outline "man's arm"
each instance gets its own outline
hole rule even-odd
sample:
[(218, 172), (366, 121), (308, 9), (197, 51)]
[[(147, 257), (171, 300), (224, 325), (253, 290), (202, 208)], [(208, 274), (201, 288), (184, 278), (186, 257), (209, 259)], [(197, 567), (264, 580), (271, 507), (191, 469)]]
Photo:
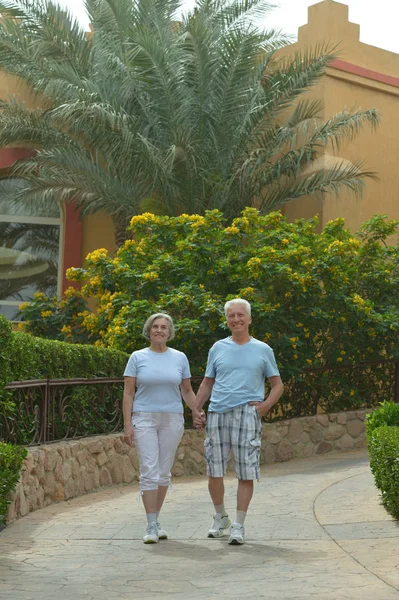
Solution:
[(215, 380), (215, 378), (205, 377), (204, 378), (198, 390), (196, 398), (196, 409), (201, 410), (206, 401), (210, 398)]
[(260, 417), (265, 416), (278, 401), (283, 393), (284, 387), (280, 376), (275, 376), (267, 378), (271, 386), (271, 390), (269, 395), (263, 402), (249, 403), (250, 404), (254, 404)]

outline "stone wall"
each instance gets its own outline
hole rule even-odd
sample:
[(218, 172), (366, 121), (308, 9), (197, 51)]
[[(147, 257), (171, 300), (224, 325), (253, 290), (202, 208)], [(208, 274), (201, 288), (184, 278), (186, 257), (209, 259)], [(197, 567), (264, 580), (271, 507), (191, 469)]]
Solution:
[[(136, 450), (128, 446), (121, 438), (120, 433), (62, 442), (30, 448), (25, 467), (9, 508), (8, 519), (10, 521), (53, 503), (69, 499), (101, 488), (119, 484), (129, 484), (138, 480), (139, 471)], [(323, 414), (272, 423), (264, 424), (261, 454), (261, 464), (267, 464), (336, 451), (348, 451), (365, 447), (365, 417), (367, 409), (329, 415)], [(176, 454), (176, 459), (172, 472), (174, 476), (206, 474), (206, 470), (203, 455), (203, 432), (186, 430)]]

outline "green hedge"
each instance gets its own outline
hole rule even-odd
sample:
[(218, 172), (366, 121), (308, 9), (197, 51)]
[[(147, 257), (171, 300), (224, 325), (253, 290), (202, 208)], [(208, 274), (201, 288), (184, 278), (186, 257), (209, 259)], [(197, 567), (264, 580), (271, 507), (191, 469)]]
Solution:
[[(74, 344), (34, 337), (26, 333), (12, 332), (9, 323), (0, 317), (1, 354), (0, 369), (0, 438), (18, 444), (32, 444), (36, 423), (31, 404), (24, 405), (15, 392), (3, 389), (8, 382), (35, 379), (66, 379), (106, 377), (122, 377), (128, 357), (124, 352), (87, 345)], [(70, 389), (67, 407), (48, 415), (48, 419), (53, 419), (50, 425), (55, 425), (59, 437), (68, 436), (72, 426), (75, 435), (106, 433), (113, 430), (115, 422), (115, 402), (120, 405), (122, 398), (122, 385), (112, 395), (104, 395), (103, 401), (99, 404), (98, 399), (103, 391), (100, 386), (76, 386)], [(38, 403), (38, 399), (32, 400), (33, 404)]]
[(395, 518), (399, 519), (399, 427), (382, 426), (375, 430), (368, 443), (370, 455), (370, 466), (375, 479), (375, 483), (381, 493), (384, 505), (389, 513)]
[(366, 426), (367, 442), (370, 455), (370, 464), (371, 470), (374, 476), (376, 487), (380, 490), (384, 505), (389, 513), (395, 518), (399, 518), (399, 404), (388, 402), (384, 402), (379, 409), (367, 416)]
[(399, 404), (385, 401), (381, 403), (379, 408), (366, 416), (366, 433), (369, 440), (376, 429), (382, 426), (394, 426), (399, 427)]
[(19, 480), (21, 469), (24, 461), (27, 455), (27, 450), (22, 447), (17, 447), (0, 441), (0, 524), (4, 524), (7, 512), (7, 508), (10, 501), (10, 494), (15, 488)]

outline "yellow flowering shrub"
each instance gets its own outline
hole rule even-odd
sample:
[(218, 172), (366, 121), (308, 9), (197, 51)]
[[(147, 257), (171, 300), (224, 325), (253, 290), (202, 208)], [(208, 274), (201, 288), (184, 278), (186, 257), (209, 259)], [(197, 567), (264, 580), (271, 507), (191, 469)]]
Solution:
[[(187, 353), (194, 373), (203, 373), (210, 345), (227, 334), (223, 310), (225, 300), (238, 296), (248, 299), (252, 306), (252, 334), (274, 348), (284, 380), (296, 378), (304, 384), (304, 368), (309, 379), (311, 370), (331, 366), (338, 369), (336, 379), (329, 378), (328, 389), (343, 389), (342, 402), (351, 396), (353, 403), (362, 402), (360, 382), (345, 389), (340, 374), (343, 366), (395, 356), (398, 350), (399, 316), (399, 248), (385, 243), (398, 231), (398, 223), (381, 216), (373, 217), (355, 234), (346, 229), (342, 218), (332, 221), (319, 233), (317, 218), (290, 223), (277, 211), (262, 217), (255, 208), (248, 208), (227, 226), (218, 210), (208, 211), (204, 216), (183, 214), (177, 217), (158, 216), (146, 213), (132, 217), (130, 225), (131, 236), (112, 258), (102, 249), (90, 253), (84, 268), (68, 270), (68, 277), (85, 285), (80, 293), (69, 289), (63, 298), (64, 306), (49, 308), (44, 299), (38, 299), (22, 311), (33, 330), (34, 326), (33, 312), (44, 336), (51, 321), (50, 317), (40, 318), (40, 311), (52, 310), (58, 316), (56, 335), (74, 339), (78, 336), (96, 344), (130, 352), (146, 344), (141, 335), (143, 322), (152, 313), (165, 310), (175, 319), (177, 328), (174, 345)], [(81, 305), (83, 293), (96, 300), (96, 314), (87, 313)]]

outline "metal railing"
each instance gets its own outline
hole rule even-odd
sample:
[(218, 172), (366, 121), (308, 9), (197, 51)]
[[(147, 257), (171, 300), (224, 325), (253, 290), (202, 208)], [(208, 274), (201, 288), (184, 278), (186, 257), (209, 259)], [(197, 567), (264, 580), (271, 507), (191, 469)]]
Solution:
[[(4, 389), (10, 394), (2, 403), (3, 409), (0, 414), (0, 439), (15, 444), (34, 445), (120, 431), (123, 423), (122, 409), (123, 378), (96, 378), (92, 379), (36, 380), (10, 382)], [(384, 400), (399, 402), (399, 360), (372, 361), (355, 365), (344, 365), (305, 369), (285, 383), (284, 395), (271, 413), (266, 417), (267, 421), (311, 415), (320, 412), (335, 412), (373, 406)], [(192, 377), (193, 387), (196, 391), (203, 377)], [(190, 416), (187, 410), (186, 421), (190, 423)]]

